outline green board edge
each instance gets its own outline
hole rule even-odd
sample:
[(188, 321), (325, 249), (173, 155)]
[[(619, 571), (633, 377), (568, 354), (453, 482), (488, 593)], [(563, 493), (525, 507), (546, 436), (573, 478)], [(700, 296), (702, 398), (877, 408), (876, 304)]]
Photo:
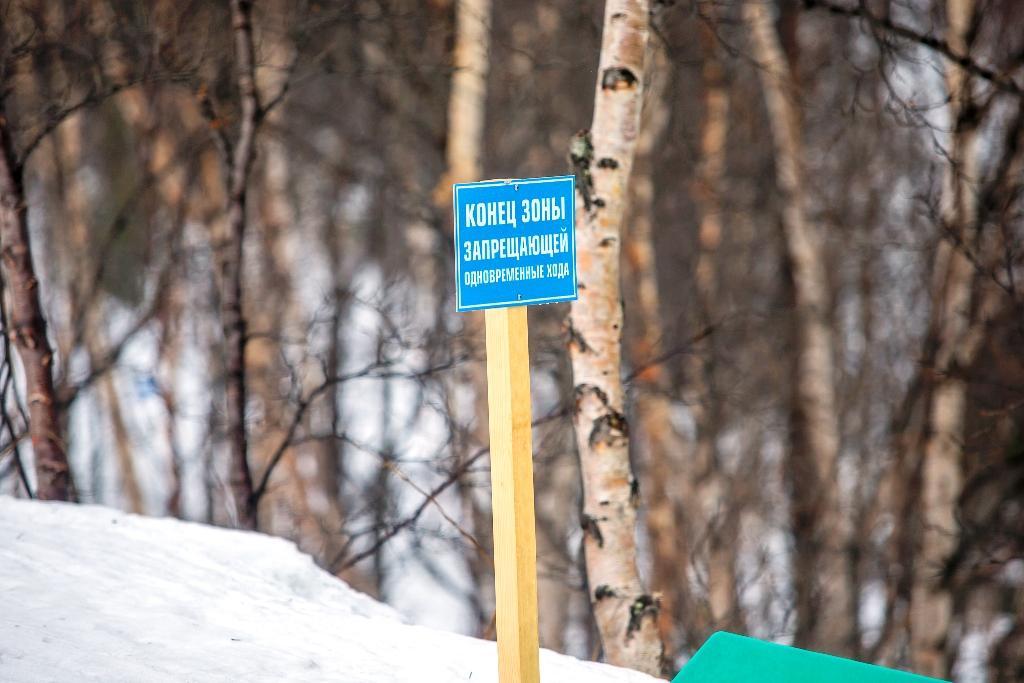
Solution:
[(671, 683), (937, 683), (937, 679), (929, 678), (914, 674), (768, 642), (724, 632), (717, 632), (711, 636), (682, 669)]

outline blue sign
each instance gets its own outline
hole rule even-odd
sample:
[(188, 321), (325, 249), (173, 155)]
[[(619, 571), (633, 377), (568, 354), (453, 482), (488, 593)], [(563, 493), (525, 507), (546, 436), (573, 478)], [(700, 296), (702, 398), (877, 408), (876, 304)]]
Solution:
[(454, 198), (457, 293), (457, 311), (464, 311), (533, 304), (544, 304), (577, 299), (575, 231), (575, 176), (518, 180), (499, 180), (454, 185)]

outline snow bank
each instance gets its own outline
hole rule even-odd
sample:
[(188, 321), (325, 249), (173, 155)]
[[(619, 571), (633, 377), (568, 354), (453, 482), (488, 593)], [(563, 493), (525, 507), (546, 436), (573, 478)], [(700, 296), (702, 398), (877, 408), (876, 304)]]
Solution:
[[(174, 683), (302, 681), (361, 683), (493, 682), (497, 680), (495, 643), (408, 625), (395, 610), (355, 591), (323, 571), (287, 541), (258, 534), (226, 530), (169, 519), (146, 518), (96, 506), (43, 503), (0, 497), (0, 681), (7, 683)], [(656, 679), (638, 673), (541, 651), (542, 680), (551, 683), (620, 681), (650, 683)]]

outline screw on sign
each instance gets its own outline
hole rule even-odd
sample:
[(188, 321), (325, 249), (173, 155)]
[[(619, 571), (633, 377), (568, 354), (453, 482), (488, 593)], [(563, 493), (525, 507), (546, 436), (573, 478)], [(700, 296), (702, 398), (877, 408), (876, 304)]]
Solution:
[(721, 632), (712, 635), (689, 661), (671, 683), (939, 683), (936, 679), (776, 644), (727, 633)]
[(489, 181), (454, 185), (457, 311), (485, 310), (496, 604), (499, 683), (539, 683), (536, 559), (528, 338), (526, 306), (577, 299), (575, 228), (575, 176)]

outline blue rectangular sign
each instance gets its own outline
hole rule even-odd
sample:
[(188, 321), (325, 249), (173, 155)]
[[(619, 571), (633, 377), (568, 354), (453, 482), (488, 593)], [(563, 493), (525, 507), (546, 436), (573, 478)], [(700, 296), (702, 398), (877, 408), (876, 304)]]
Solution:
[(454, 185), (454, 198), (457, 293), (457, 311), (463, 311), (533, 304), (544, 304), (577, 299), (575, 231), (575, 176), (489, 181)]

